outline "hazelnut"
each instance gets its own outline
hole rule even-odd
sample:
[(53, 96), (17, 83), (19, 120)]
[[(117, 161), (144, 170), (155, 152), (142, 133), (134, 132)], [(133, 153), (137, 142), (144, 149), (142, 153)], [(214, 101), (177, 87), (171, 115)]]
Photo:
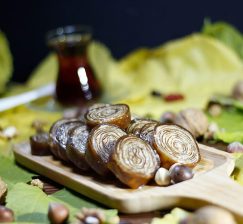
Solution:
[(238, 100), (243, 101), (243, 80), (238, 81), (235, 85), (234, 85), (232, 93), (233, 98), (237, 99)]
[(189, 108), (181, 111), (176, 115), (174, 123), (183, 127), (189, 131), (195, 138), (202, 136), (207, 131), (208, 125), (208, 120), (206, 116), (202, 110), (193, 108)]
[[(76, 214), (77, 222), (75, 223), (84, 224), (100, 224), (105, 222), (105, 216), (104, 212), (100, 209), (92, 208), (82, 208), (81, 211)], [(119, 220), (116, 219), (114, 223), (119, 223)]]
[(219, 116), (222, 112), (222, 106), (218, 104), (213, 104), (209, 106), (208, 109), (207, 108), (209, 114), (213, 117), (215, 117)]
[(227, 147), (226, 150), (228, 153), (243, 153), (243, 144), (242, 144), (239, 142), (234, 142), (230, 143)]
[(214, 206), (206, 206), (197, 210), (192, 217), (188, 224), (236, 224), (236, 222), (232, 214), (226, 210), (222, 208)]
[(13, 222), (14, 220), (14, 214), (12, 210), (4, 206), (0, 206), (0, 222), (5, 222), (3, 223), (9, 222)]
[(51, 223), (56, 224), (60, 224), (65, 223), (68, 218), (69, 215), (69, 211), (67, 207), (62, 204), (53, 202), (49, 204), (48, 213), (48, 217)]
[(164, 124), (167, 123), (173, 123), (176, 115), (175, 113), (168, 111), (166, 112), (164, 112), (161, 117), (160, 120), (160, 122)]
[(158, 169), (155, 175), (155, 181), (158, 185), (163, 186), (168, 186), (170, 184), (171, 180), (169, 173), (170, 172), (166, 169), (162, 167)]
[(184, 165), (174, 165), (176, 166), (172, 166), (169, 171), (171, 179), (173, 183), (177, 183), (187, 180), (191, 179), (194, 175), (192, 169)]

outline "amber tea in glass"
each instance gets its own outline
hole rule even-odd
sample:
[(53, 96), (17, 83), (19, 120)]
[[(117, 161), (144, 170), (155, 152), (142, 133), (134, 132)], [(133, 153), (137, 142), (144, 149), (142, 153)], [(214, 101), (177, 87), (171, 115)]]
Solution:
[(96, 100), (100, 96), (101, 92), (101, 88), (99, 83), (89, 63), (87, 56), (87, 48), (92, 38), (92, 33), (90, 28), (85, 26), (65, 26), (52, 31), (49, 31), (47, 35), (47, 42), (48, 46), (54, 50), (57, 54), (59, 65), (59, 69), (56, 84), (56, 97), (57, 101), (65, 105), (82, 105), (90, 101)]

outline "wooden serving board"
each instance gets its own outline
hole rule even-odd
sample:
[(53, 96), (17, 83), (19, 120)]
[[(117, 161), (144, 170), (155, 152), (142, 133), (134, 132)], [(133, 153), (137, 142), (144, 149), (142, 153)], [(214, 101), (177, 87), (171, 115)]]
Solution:
[(224, 207), (234, 213), (238, 221), (243, 222), (243, 188), (228, 177), (234, 169), (234, 163), (230, 154), (203, 145), (199, 145), (202, 160), (195, 168), (195, 175), (193, 179), (169, 186), (165, 187), (161, 187), (154, 184), (147, 185), (135, 190), (127, 188), (114, 178), (109, 180), (105, 180), (93, 173), (81, 173), (72, 166), (55, 159), (51, 156), (35, 156), (31, 155), (30, 147), (29, 143), (23, 143), (15, 146), (14, 153), (16, 161), (22, 165), (65, 186), (74, 190), (103, 204), (111, 208), (115, 208), (124, 213), (136, 213), (145, 212), (179, 206), (185, 208), (193, 209), (206, 204), (213, 204)]

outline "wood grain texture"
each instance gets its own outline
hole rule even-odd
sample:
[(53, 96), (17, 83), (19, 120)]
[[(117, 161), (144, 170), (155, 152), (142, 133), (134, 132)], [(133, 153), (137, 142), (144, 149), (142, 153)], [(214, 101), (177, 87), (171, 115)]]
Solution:
[(14, 153), (17, 162), (26, 167), (63, 185), (112, 208), (115, 208), (124, 213), (138, 213), (170, 208), (177, 206), (184, 208), (194, 209), (206, 204), (212, 204), (224, 207), (234, 213), (238, 221), (243, 222), (243, 188), (228, 177), (234, 169), (234, 161), (229, 154), (207, 146), (199, 145), (200, 151), (202, 158), (201, 162), (194, 168), (196, 173), (193, 179), (166, 187), (161, 187), (151, 184), (135, 190), (129, 189), (114, 178), (107, 180), (102, 179), (94, 173), (81, 173), (71, 166), (53, 158), (52, 156), (33, 156), (30, 152), (30, 147), (28, 143), (24, 143), (15, 146)]

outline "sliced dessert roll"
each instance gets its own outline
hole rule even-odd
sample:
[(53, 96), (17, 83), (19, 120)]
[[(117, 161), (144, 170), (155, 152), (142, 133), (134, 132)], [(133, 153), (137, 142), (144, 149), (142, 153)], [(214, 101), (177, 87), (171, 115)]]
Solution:
[(140, 135), (141, 129), (145, 126), (143, 125), (150, 124), (158, 124), (158, 122), (153, 120), (145, 119), (134, 119), (134, 121), (133, 119), (127, 129), (127, 132), (135, 135), (138, 136)]
[(138, 188), (138, 187), (146, 184), (149, 180), (153, 178), (156, 172), (160, 165), (159, 157), (149, 144), (141, 139), (133, 135), (127, 135), (120, 138), (117, 143), (108, 165), (110, 169), (120, 181), (132, 188)]
[(90, 107), (86, 114), (85, 113), (85, 118), (87, 122), (88, 126), (93, 127), (99, 124), (106, 123), (117, 125), (119, 127), (123, 129), (126, 129), (129, 124), (131, 120), (131, 116), (129, 107), (127, 105), (123, 104), (116, 104), (112, 105), (108, 104), (101, 104), (100, 106)]
[(87, 149), (87, 143), (89, 135), (89, 130), (86, 124), (80, 124), (80, 125), (73, 128), (69, 130), (68, 135), (69, 137), (67, 141), (67, 149), (66, 151), (68, 159), (77, 167), (82, 170), (87, 170), (89, 169), (89, 165), (87, 163), (85, 159), (85, 153)]
[(40, 155), (38, 156), (50, 155), (50, 146), (49, 137), (49, 133), (43, 132), (39, 133), (37, 133), (37, 134), (30, 137), (30, 141), (31, 151), (32, 155)]
[(66, 152), (66, 145), (68, 138), (68, 132), (71, 128), (84, 124), (82, 121), (75, 119), (62, 119), (57, 121), (52, 125), (52, 126), (50, 130), (50, 140), (51, 152), (57, 157), (65, 161), (69, 161)]
[(114, 147), (118, 139), (127, 134), (123, 130), (118, 127), (114, 125), (108, 124), (101, 124), (92, 129), (88, 141), (88, 148), (85, 155), (86, 160), (90, 167), (99, 174), (103, 176), (104, 176), (109, 173), (109, 168), (108, 170), (107, 164), (112, 153), (114, 149)]
[(160, 157), (161, 161), (161, 165), (166, 168), (168, 168), (175, 163), (183, 164), (189, 166), (194, 166), (200, 161), (200, 157), (198, 145), (195, 139), (190, 132), (183, 128), (177, 125), (171, 124), (162, 124), (155, 127), (154, 136), (154, 140), (153, 145)]
[(159, 124), (157, 123), (147, 123), (149, 124), (145, 124), (141, 129), (140, 132), (139, 137), (144, 140), (151, 144), (153, 143), (154, 133), (155, 127)]

